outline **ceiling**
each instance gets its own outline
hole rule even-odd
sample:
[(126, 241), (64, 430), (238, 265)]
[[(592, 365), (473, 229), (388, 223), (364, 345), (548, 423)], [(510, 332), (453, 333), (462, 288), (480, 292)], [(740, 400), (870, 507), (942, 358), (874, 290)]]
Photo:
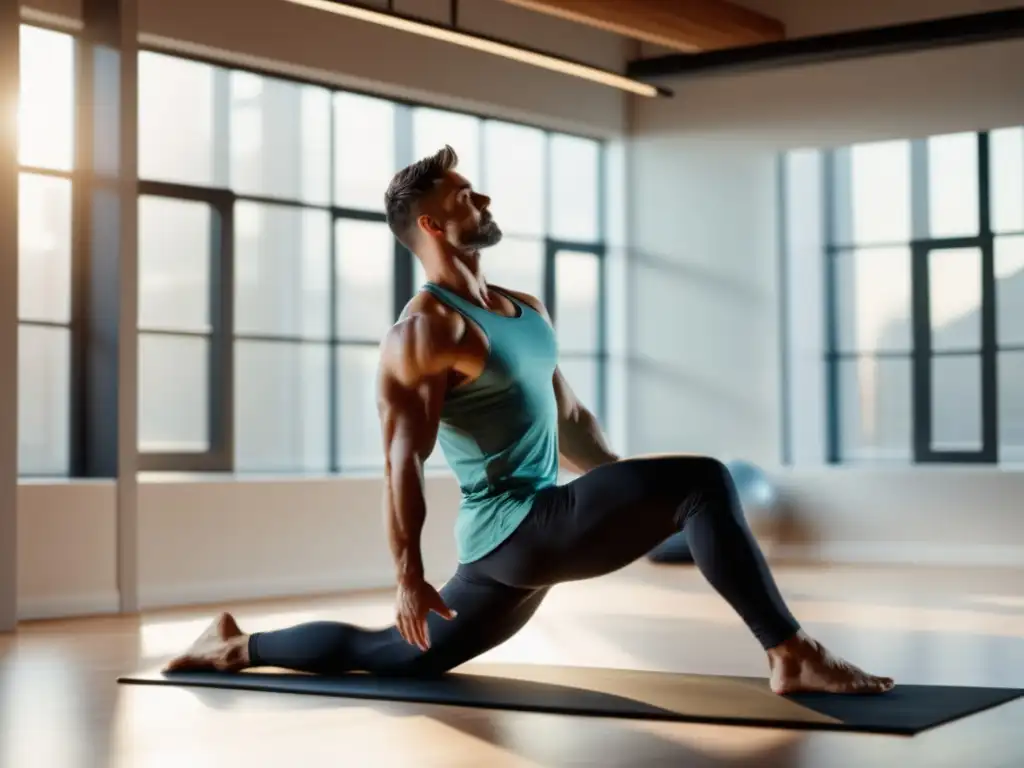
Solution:
[(1009, 0), (816, 0), (743, 0), (739, 3), (728, 0), (502, 0), (510, 4), (609, 31), (640, 41), (644, 56), (683, 52), (690, 53), (733, 48), (814, 35), (1020, 7), (1020, 3)]

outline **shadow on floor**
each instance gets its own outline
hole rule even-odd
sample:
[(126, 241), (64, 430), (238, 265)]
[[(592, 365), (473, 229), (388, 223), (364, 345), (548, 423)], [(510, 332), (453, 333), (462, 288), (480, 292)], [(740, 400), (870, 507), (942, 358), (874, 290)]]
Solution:
[[(690, 768), (769, 768), (796, 765), (807, 733), (797, 731), (643, 721), (492, 710), (365, 700), (360, 701), (286, 694), (289, 710), (337, 710), (370, 709), (383, 716), (394, 718), (426, 717), (452, 730), (540, 766), (585, 765), (684, 765)], [(250, 691), (189, 689), (190, 693), (211, 710), (257, 712), (280, 710), (282, 696), (270, 694), (254, 695)], [(338, 731), (339, 750), (343, 748), (346, 738), (344, 731)]]

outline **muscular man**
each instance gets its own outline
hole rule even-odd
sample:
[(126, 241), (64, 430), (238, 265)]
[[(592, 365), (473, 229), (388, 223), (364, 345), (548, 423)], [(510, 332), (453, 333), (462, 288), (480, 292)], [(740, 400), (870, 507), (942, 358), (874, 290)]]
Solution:
[[(386, 192), (387, 219), (396, 237), (420, 258), (429, 282), (413, 299), (381, 345), (379, 401), (386, 460), (385, 515), (398, 578), (396, 625), (376, 631), (329, 620), (245, 635), (229, 614), (222, 614), (185, 654), (168, 664), (168, 671), (201, 668), (234, 671), (260, 666), (331, 675), (359, 671), (382, 675), (425, 676), (445, 673), (507, 640), (526, 624), (554, 584), (606, 575), (635, 561), (680, 528), (685, 529), (696, 564), (715, 589), (737, 612), (766, 651), (772, 689), (779, 694), (811, 689), (839, 693), (881, 693), (893, 687), (892, 680), (871, 675), (834, 656), (802, 631), (789, 611), (746, 524), (728, 472), (718, 460), (694, 455), (622, 460), (610, 450), (592, 413), (577, 399), (558, 368), (555, 336), (543, 304), (532, 296), (487, 284), (481, 268), (481, 251), (498, 243), (502, 234), (489, 209), (490, 201), (457, 172), (457, 154), (449, 147), (397, 173)], [(425, 580), (419, 540), (426, 513), (423, 466), (438, 441), (458, 480), (463, 498), (456, 524), (459, 563), (455, 573), (439, 592)], [(556, 483), (560, 459), (581, 475), (562, 487)]]

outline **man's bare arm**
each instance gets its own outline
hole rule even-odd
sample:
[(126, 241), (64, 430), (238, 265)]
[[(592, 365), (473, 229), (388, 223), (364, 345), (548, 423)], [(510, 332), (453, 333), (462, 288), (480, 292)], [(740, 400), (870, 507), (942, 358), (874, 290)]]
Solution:
[(561, 372), (556, 367), (553, 382), (558, 409), (559, 449), (562, 457), (572, 470), (583, 473), (602, 465), (616, 462), (620, 458), (609, 447), (598, 420), (586, 406), (580, 402)]
[(451, 323), (445, 319), (426, 315), (413, 315), (395, 325), (383, 345), (378, 400), (385, 455), (385, 519), (390, 547), (395, 563), (399, 583), (407, 585), (422, 582), (424, 570), (420, 546), (420, 538), (426, 514), (423, 466), (435, 445), (439, 424), (440, 407), (453, 348)]

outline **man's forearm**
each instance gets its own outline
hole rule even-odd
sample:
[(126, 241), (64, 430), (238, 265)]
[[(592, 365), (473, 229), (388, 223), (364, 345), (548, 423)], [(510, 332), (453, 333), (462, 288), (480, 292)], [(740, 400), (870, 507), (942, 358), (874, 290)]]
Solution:
[(584, 473), (600, 466), (618, 461), (620, 457), (611, 450), (596, 418), (590, 411), (581, 406), (570, 415), (560, 420), (559, 427), (559, 435), (560, 453), (565, 462), (577, 471)]
[(407, 584), (423, 580), (424, 572), (421, 549), (421, 535), (426, 515), (426, 508), (421, 467), (415, 458), (403, 458), (394, 465), (389, 465), (386, 478), (385, 513), (390, 547), (396, 568), (398, 583)]

